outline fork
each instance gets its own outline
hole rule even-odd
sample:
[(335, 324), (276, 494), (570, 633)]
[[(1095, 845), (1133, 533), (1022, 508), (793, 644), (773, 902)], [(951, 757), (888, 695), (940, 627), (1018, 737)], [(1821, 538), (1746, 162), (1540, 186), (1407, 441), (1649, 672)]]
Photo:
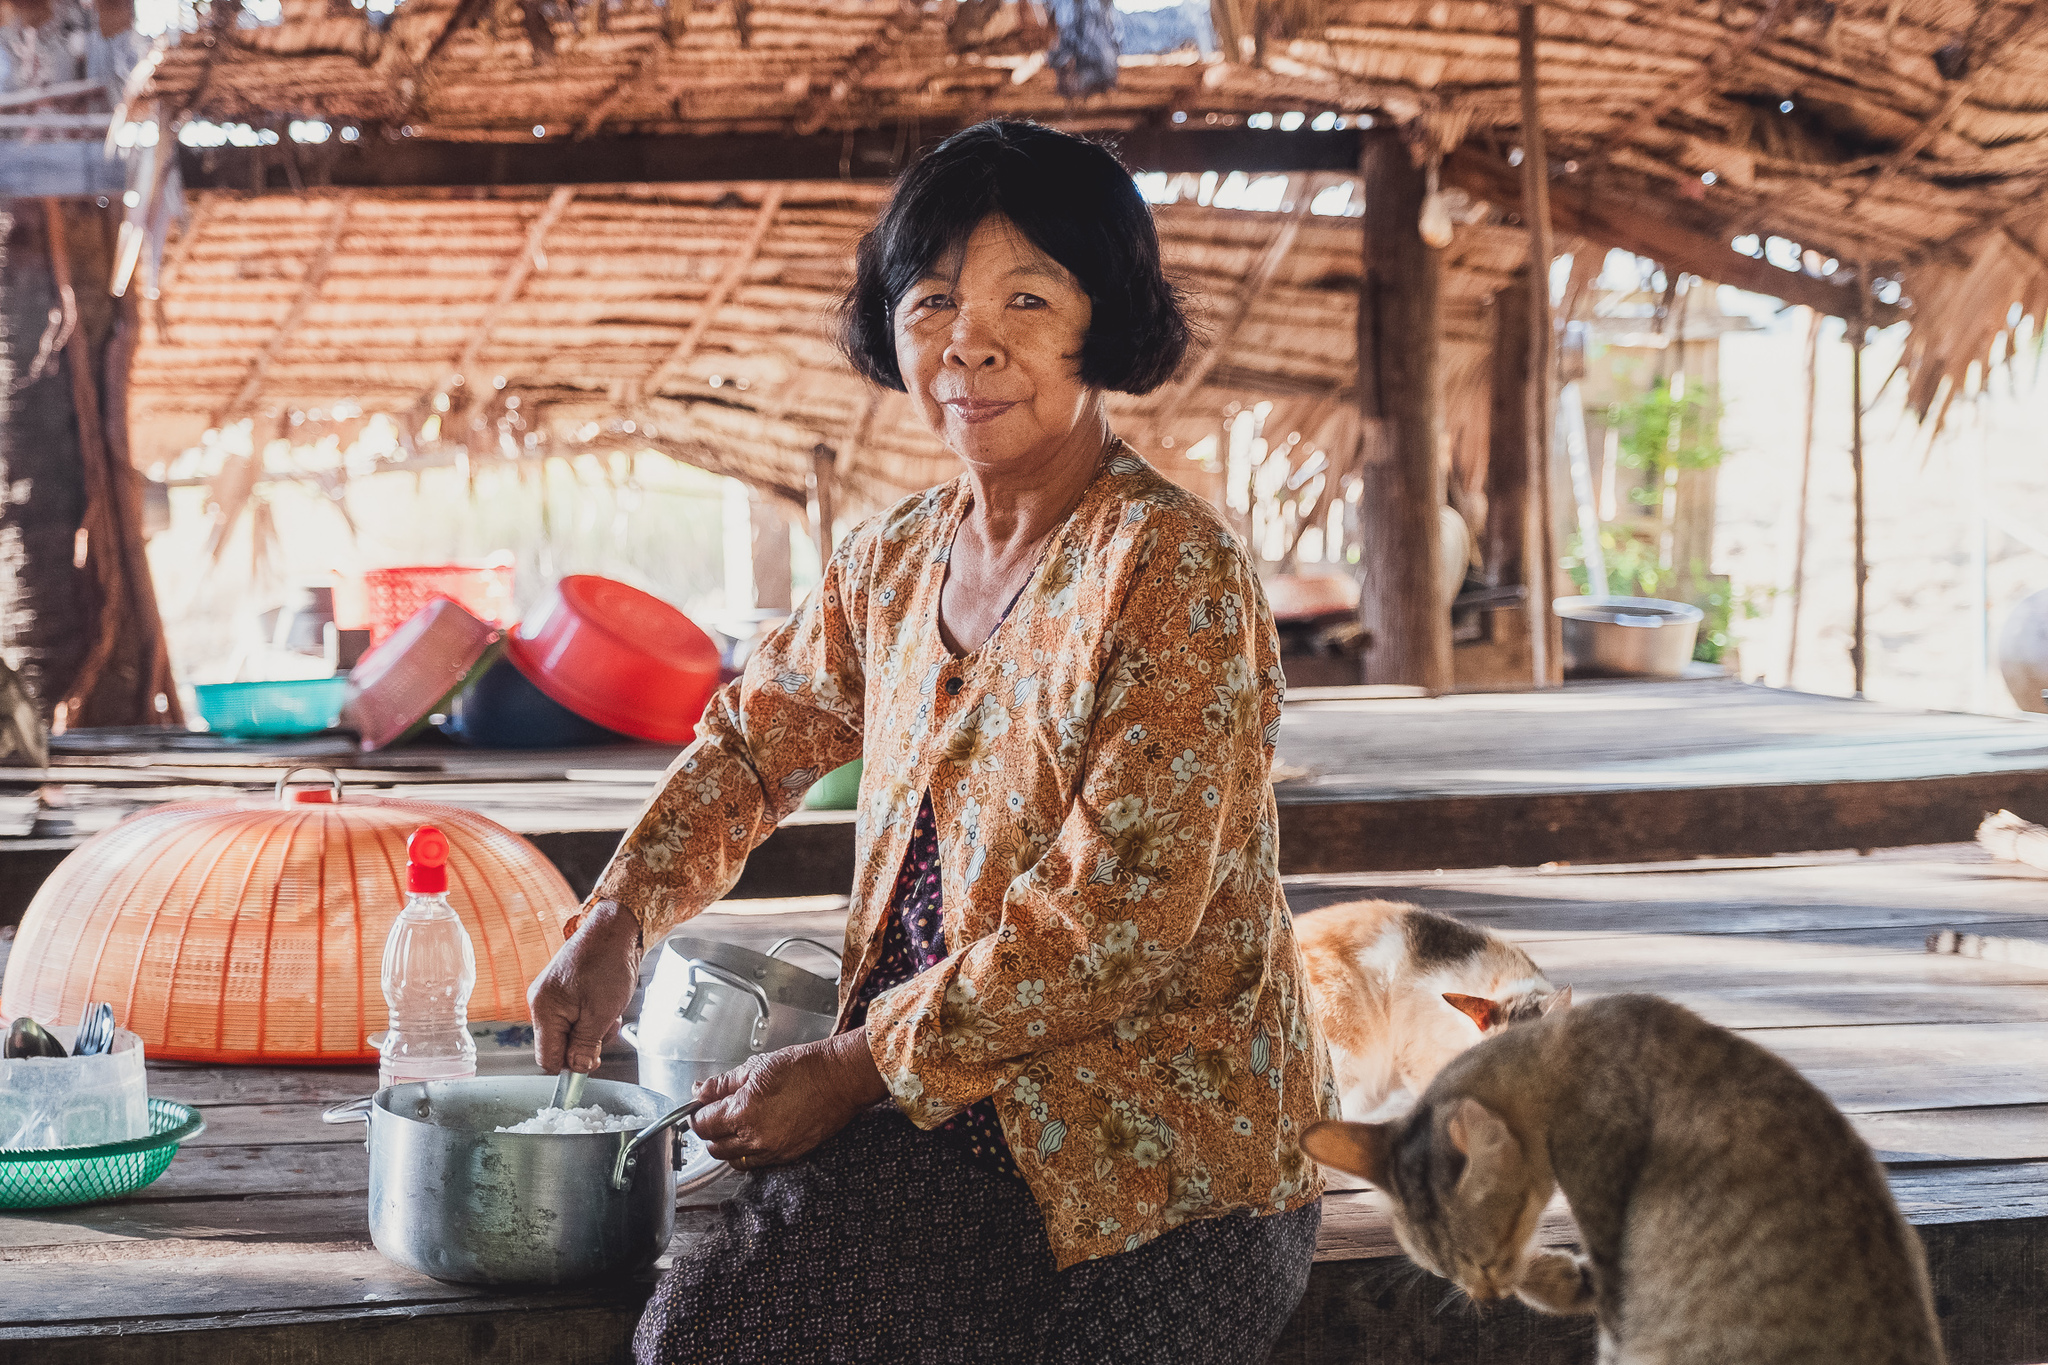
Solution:
[(105, 1054), (112, 1050), (116, 1032), (113, 1012), (110, 1002), (93, 1002), (87, 1004), (81, 1016), (73, 1050), (73, 1056), (81, 1056)]

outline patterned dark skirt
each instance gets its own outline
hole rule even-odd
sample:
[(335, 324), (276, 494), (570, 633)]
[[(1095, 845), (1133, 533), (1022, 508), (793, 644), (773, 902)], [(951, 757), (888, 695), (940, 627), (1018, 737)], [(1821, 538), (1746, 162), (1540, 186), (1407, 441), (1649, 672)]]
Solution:
[(902, 1362), (906, 1365), (1097, 1365), (1101, 1362), (1255, 1365), (1264, 1360), (1305, 1290), (1320, 1219), (1320, 1205), (1258, 1219), (1244, 1214), (1186, 1224), (1134, 1251), (1056, 1271), (1040, 1212), (1021, 1178), (995, 1173), (885, 1105), (870, 1109), (801, 1163), (750, 1175), (720, 1209), (718, 1222), (661, 1281), (636, 1332), (635, 1351), (641, 1365)]

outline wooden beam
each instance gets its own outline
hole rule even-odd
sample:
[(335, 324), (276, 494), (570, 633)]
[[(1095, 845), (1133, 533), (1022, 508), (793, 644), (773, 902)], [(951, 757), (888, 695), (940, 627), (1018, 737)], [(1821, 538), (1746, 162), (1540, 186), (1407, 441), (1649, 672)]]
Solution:
[(107, 112), (87, 113), (36, 112), (32, 113), (0, 113), (0, 131), (23, 132), (87, 132), (103, 135), (108, 129), (111, 117)]
[(1492, 355), (1489, 454), (1486, 473), (1487, 520), (1482, 540), (1483, 573), (1489, 585), (1499, 587), (1523, 585), (1526, 577), (1526, 547), (1529, 531), (1529, 451), (1530, 305), (1532, 292), (1519, 273), (1492, 301), (1495, 328)]
[(108, 88), (105, 81), (96, 79), (61, 82), (33, 88), (0, 93), (0, 109), (17, 109), (59, 100), (94, 94), (105, 94)]
[(757, 257), (783, 201), (786, 188), (778, 182), (764, 187), (761, 205), (749, 233), (717, 282), (701, 304), (686, 333), (669, 354), (653, 367), (641, 383), (641, 391), (647, 395), (658, 395), (664, 382), (675, 374), (693, 357), (717, 314), (744, 281), (746, 273)]
[[(391, 142), (380, 137), (281, 147), (179, 148), (181, 172), (187, 189), (291, 190), (284, 162), (292, 156), (307, 182), (366, 189), (385, 188), (788, 181), (892, 178), (922, 151), (965, 125), (949, 120), (920, 120), (810, 134), (628, 135), (464, 142), (415, 137)], [(1362, 134), (1356, 130), (1258, 130), (1241, 127), (1151, 128), (1104, 131), (1081, 125), (1071, 130), (1109, 144), (1133, 171), (1283, 173), (1317, 171), (1355, 173)], [(9, 160), (36, 148), (9, 148)], [(97, 144), (78, 144), (98, 158)]]
[(478, 379), (477, 363), (491, 331), (509, 305), (518, 298), (539, 261), (543, 259), (546, 238), (566, 213), (576, 193), (573, 187), (563, 186), (555, 190), (531, 226), (521, 249), (508, 268), (492, 300), (466, 340), (450, 375), (434, 391), (438, 396), (458, 377), (475, 393)]
[(1438, 438), (1441, 417), (1440, 318), (1440, 253), (1424, 244), (1417, 229), (1426, 185), (1402, 138), (1392, 130), (1374, 131), (1360, 160), (1365, 193), (1364, 256), (1358, 313), (1358, 382), (1364, 459), (1362, 464), (1360, 621), (1370, 634), (1361, 682), (1418, 685), (1433, 693), (1447, 692), (1453, 683), (1449, 620), (1438, 586), (1441, 531), (1439, 508), (1445, 503), (1445, 478)]
[(1137, 449), (1147, 453), (1163, 439), (1160, 428), (1181, 415), (1223, 355), (1227, 353), (1236, 334), (1290, 254), (1311, 209), (1315, 181), (1310, 177), (1304, 184), (1293, 209), (1276, 230), (1250, 272), (1233, 293), (1207, 345), (1174, 383), (1157, 393), (1147, 405), (1147, 425)]
[(309, 260), (297, 296), (260, 353), (251, 360), (236, 393), (211, 416), (210, 425), (219, 428), (254, 405), (269, 366), (282, 351), (320, 291), (332, 262), (335, 251), (350, 221), (353, 197), (345, 193), (335, 201), (328, 229)]
[(127, 602), (121, 579), (120, 547), (99, 543), (114, 530), (107, 456), (91, 339), (80, 319), (63, 205), (57, 198), (42, 200), (53, 280), (67, 324), (65, 354), (87, 503), (80, 528), (86, 531), (87, 559), (97, 591), (97, 609), (87, 653), (67, 687), (63, 702), (67, 718), (80, 715), (98, 688), (101, 675), (114, 650)]
[(1550, 493), (1551, 441), (1555, 423), (1554, 331), (1552, 326), (1550, 280), (1553, 251), (1547, 152), (1539, 101), (1535, 0), (1524, 0), (1519, 8), (1518, 39), (1522, 157), (1521, 178), (1530, 246), (1526, 285), (1529, 297), (1529, 361), (1525, 390), (1528, 414), (1524, 457), (1529, 469), (1525, 499), (1524, 580), (1528, 588), (1525, 616), (1529, 626), (1533, 685), (1539, 689), (1562, 683), (1561, 661), (1552, 657), (1551, 579), (1555, 569)]
[[(1857, 290), (1848, 284), (1783, 270), (1763, 260), (1736, 253), (1716, 229), (1703, 230), (1668, 218), (1644, 205), (1627, 206), (1610, 197), (1596, 207), (1575, 195), (1562, 195), (1549, 200), (1552, 230), (1589, 238), (1604, 246), (1616, 247), (1656, 259), (1669, 268), (1810, 307), (1825, 314), (1848, 319), (1857, 316)], [(1521, 210), (1523, 197), (1515, 171), (1493, 155), (1468, 146), (1445, 160), (1444, 180), (1507, 208)], [(1887, 326), (1907, 318), (1905, 309), (1871, 300), (1868, 317), (1874, 326)]]

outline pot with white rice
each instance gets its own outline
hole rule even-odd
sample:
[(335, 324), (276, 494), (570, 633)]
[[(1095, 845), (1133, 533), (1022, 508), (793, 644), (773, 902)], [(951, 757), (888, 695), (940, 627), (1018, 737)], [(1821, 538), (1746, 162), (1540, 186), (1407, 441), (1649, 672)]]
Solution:
[(550, 1286), (637, 1272), (665, 1251), (674, 1229), (676, 1134), (697, 1105), (671, 1106), (665, 1096), (637, 1085), (593, 1079), (584, 1088), (581, 1108), (553, 1109), (555, 1077), (501, 1076), (395, 1085), (325, 1112), (328, 1123), (365, 1121), (370, 1158), (369, 1221), (373, 1243), (385, 1257), (436, 1279), (464, 1284)]

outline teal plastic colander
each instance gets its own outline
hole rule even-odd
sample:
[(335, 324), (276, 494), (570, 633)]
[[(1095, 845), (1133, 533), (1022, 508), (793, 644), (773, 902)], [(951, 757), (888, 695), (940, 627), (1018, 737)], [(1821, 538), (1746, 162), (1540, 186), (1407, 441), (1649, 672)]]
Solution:
[(116, 1198), (146, 1186), (163, 1174), (181, 1145), (204, 1132), (204, 1120), (195, 1109), (175, 1101), (153, 1098), (147, 1100), (151, 1134), (122, 1142), (74, 1147), (0, 1150), (0, 1209), (25, 1209), (85, 1204)]

